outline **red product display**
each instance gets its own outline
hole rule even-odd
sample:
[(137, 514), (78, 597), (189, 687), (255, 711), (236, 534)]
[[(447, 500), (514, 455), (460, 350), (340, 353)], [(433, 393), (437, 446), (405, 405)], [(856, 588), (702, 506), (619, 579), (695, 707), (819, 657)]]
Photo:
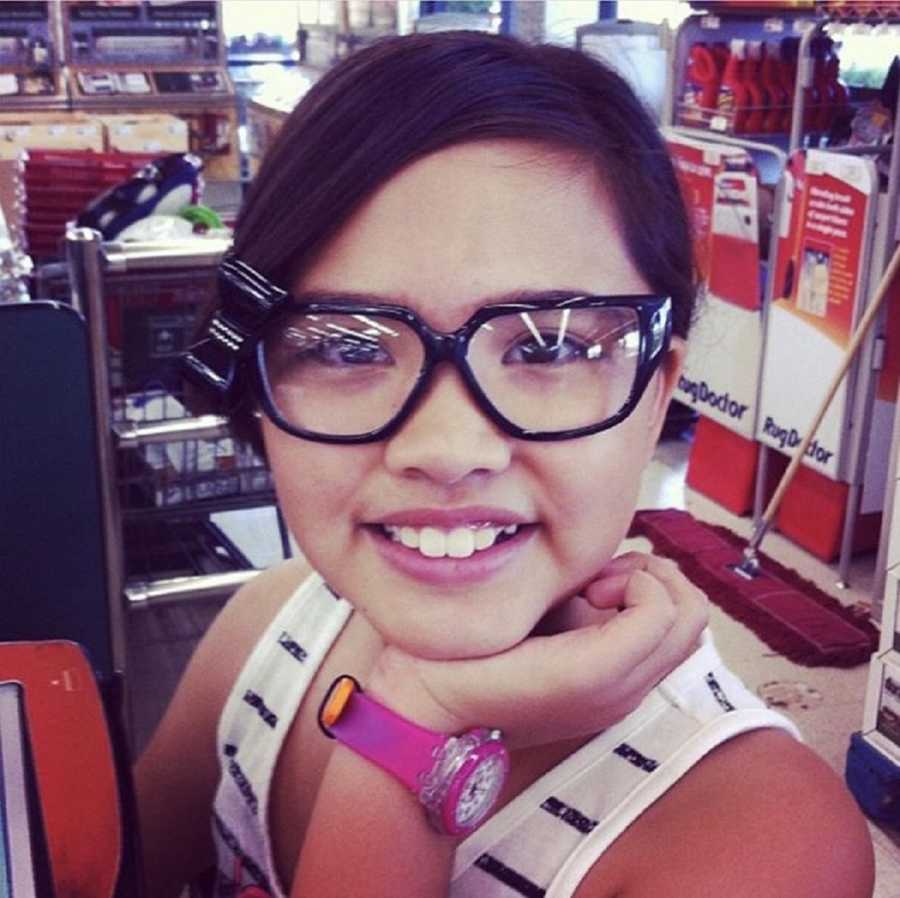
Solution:
[(101, 153), (85, 150), (29, 150), (25, 159), (23, 179), (25, 190), (25, 234), (30, 255), (40, 259), (57, 256), (67, 222), (74, 219), (90, 201), (109, 188), (129, 178), (145, 164), (155, 158), (155, 154), (119, 153)]
[(858, 20), (870, 17), (893, 16), (900, 16), (900, 0), (820, 0), (826, 13), (830, 15), (845, 19)]
[(731, 171), (727, 163), (714, 179), (713, 210), (709, 252), (708, 283), (709, 292), (726, 301), (754, 312), (760, 308), (759, 259), (759, 234), (757, 212), (757, 174), (751, 170)]
[(748, 98), (749, 107), (744, 125), (746, 133), (757, 133), (764, 132), (766, 119), (771, 103), (768, 93), (765, 88), (761, 70), (762, 66), (762, 41), (750, 41), (747, 46), (743, 70), (743, 82)]
[(730, 129), (734, 134), (745, 133), (750, 99), (744, 80), (744, 67), (746, 52), (746, 41), (736, 39), (731, 41), (729, 57), (724, 69), (717, 101), (718, 111), (727, 118), (731, 125)]
[(688, 59), (682, 102), (683, 106), (682, 119), (684, 123), (697, 126), (705, 126), (708, 122), (709, 110), (716, 110), (722, 74), (721, 55), (713, 48), (702, 42), (692, 44)]

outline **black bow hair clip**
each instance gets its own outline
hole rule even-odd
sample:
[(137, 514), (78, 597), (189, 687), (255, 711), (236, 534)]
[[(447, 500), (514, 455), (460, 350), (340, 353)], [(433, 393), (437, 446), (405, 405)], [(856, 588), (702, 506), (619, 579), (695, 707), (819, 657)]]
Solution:
[(227, 398), (235, 382), (239, 366), (248, 356), (262, 330), (288, 299), (288, 293), (270, 282), (264, 276), (232, 254), (227, 254), (218, 267), (217, 280), (220, 305), (210, 320), (201, 339), (189, 348), (181, 358), (185, 373), (193, 380), (211, 389), (223, 399)]

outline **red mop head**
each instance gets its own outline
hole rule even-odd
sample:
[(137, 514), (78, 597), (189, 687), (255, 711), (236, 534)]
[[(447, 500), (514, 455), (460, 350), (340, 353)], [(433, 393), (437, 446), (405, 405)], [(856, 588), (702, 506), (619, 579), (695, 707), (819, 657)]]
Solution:
[(657, 553), (675, 560), (685, 575), (727, 613), (744, 624), (776, 652), (801, 665), (849, 667), (868, 662), (878, 643), (878, 631), (867, 617), (857, 614), (807, 580), (762, 553), (758, 553), (760, 567), (758, 575), (752, 578), (742, 577), (732, 569), (742, 561), (746, 541), (724, 527), (698, 522), (688, 512), (672, 509), (637, 512), (629, 536), (643, 536), (649, 540)]

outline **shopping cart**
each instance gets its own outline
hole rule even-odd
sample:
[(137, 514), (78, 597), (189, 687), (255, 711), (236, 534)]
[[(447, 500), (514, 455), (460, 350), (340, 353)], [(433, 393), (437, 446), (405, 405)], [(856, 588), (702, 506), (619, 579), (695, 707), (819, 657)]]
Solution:
[[(247, 556), (212, 519), (220, 512), (275, 505), (271, 476), (255, 450), (233, 438), (225, 418), (193, 414), (177, 362), (214, 291), (216, 266), (229, 244), (223, 240), (197, 240), (176, 244), (103, 243), (97, 231), (71, 228), (66, 237), (66, 255), (72, 302), (86, 317), (89, 328), (107, 530), (111, 535), (107, 553), (111, 593), (125, 596), (129, 609), (192, 598), (224, 597), (257, 573)], [(287, 534), (278, 516), (282, 555), (290, 555)]]

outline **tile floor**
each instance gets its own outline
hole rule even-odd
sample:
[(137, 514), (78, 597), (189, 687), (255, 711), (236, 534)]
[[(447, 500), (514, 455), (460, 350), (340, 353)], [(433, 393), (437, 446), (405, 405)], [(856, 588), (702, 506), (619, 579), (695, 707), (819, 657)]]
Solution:
[[(868, 669), (866, 664), (849, 670), (801, 667), (774, 653), (750, 631), (713, 605), (711, 615), (711, 628), (722, 657), (750, 688), (764, 695), (778, 689), (787, 699), (786, 707), (779, 708), (796, 722), (808, 744), (828, 761), (842, 777), (850, 734), (861, 729)], [(747, 538), (753, 526), (749, 518), (739, 518), (684, 485), (690, 446), (685, 440), (668, 440), (660, 444), (645, 478), (639, 507), (688, 509), (698, 519), (722, 525)], [(870, 603), (875, 561), (874, 554), (853, 559), (847, 589), (837, 588), (837, 567), (826, 565), (775, 532), (768, 533), (761, 550), (847, 604)], [(900, 898), (900, 831), (870, 825), (876, 855), (876, 898)]]
[[(783, 709), (800, 727), (809, 745), (817, 750), (842, 777), (850, 734), (861, 728), (867, 677), (867, 664), (849, 670), (799, 667), (776, 654), (747, 629), (713, 606), (711, 624), (720, 653), (751, 689), (763, 692), (775, 690), (788, 701)], [(132, 685), (137, 747), (144, 743), (168, 700), (167, 691), (176, 680), (197, 639), (216, 611), (214, 604), (183, 611), (164, 609), (135, 616), (132, 631)], [(662, 442), (646, 475), (639, 508), (685, 508), (699, 519), (724, 525), (746, 538), (753, 528), (748, 518), (739, 518), (684, 486), (690, 447), (689, 440), (675, 439)], [(853, 560), (848, 590), (836, 588), (837, 568), (823, 564), (775, 532), (766, 535), (762, 550), (846, 603), (870, 602), (875, 560), (872, 555)], [(233, 513), (220, 523), (234, 540), (260, 567), (278, 558), (277, 531), (263, 513)], [(877, 879), (875, 898), (900, 898), (900, 830), (870, 826), (876, 851)]]

